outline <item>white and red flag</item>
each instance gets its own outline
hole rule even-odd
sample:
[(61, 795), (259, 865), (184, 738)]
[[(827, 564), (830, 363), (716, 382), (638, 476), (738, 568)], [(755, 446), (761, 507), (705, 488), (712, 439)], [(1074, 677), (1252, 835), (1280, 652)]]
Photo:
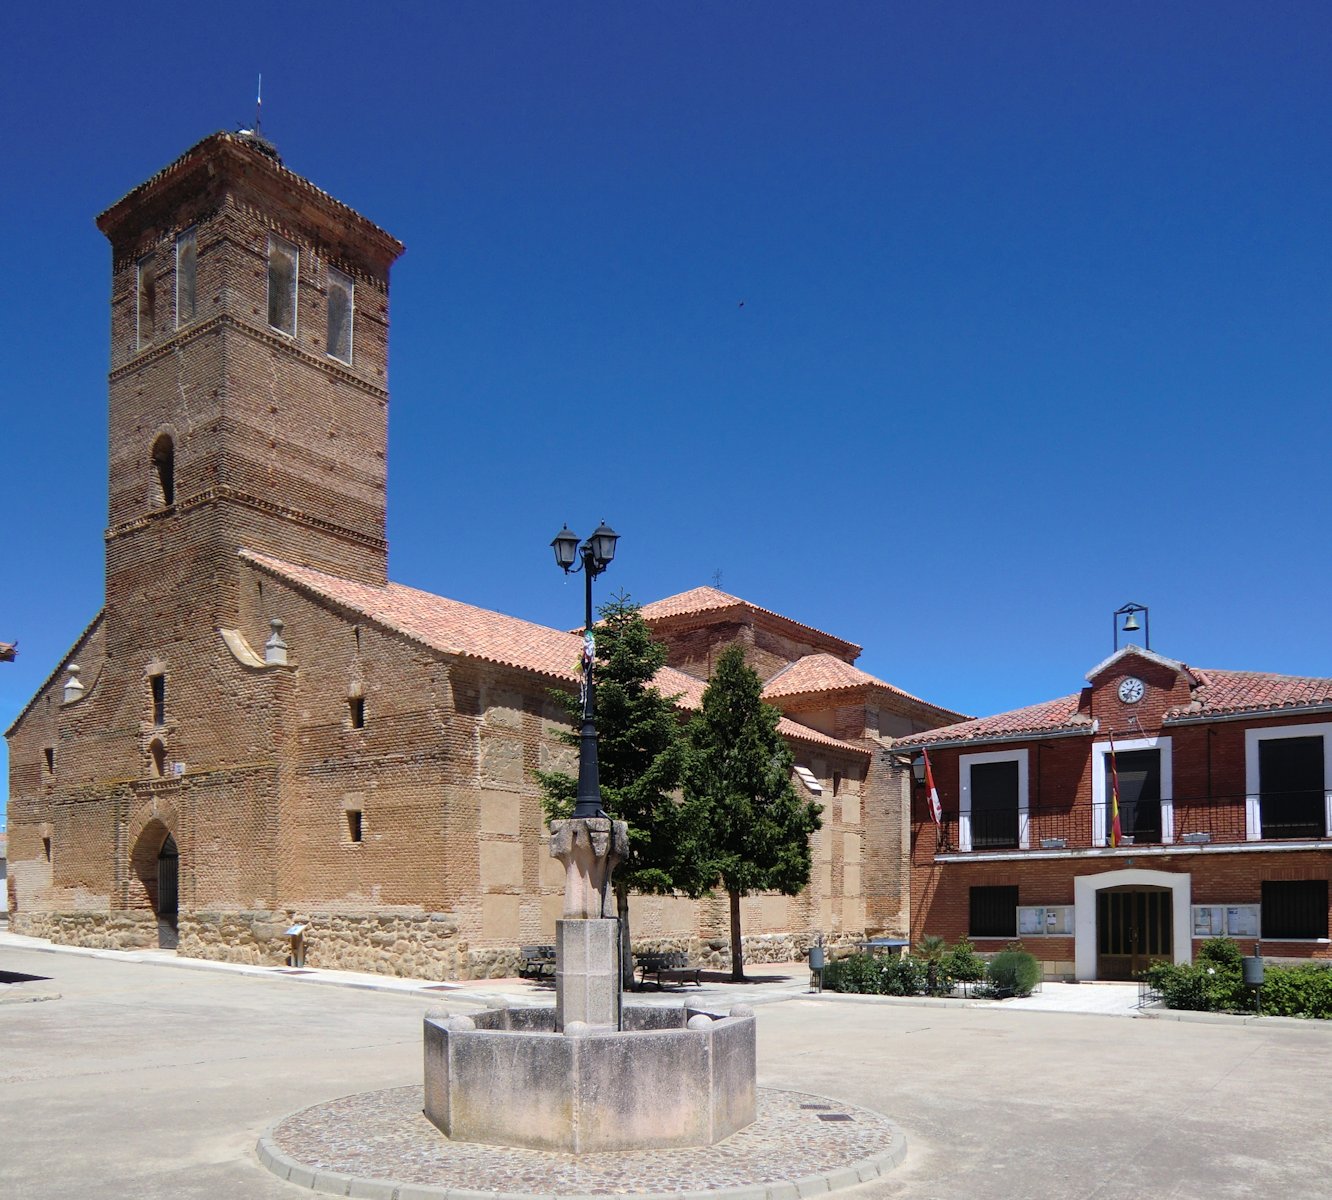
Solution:
[(937, 826), (942, 826), (942, 809), (927, 750), (922, 750), (929, 806), (932, 818)]

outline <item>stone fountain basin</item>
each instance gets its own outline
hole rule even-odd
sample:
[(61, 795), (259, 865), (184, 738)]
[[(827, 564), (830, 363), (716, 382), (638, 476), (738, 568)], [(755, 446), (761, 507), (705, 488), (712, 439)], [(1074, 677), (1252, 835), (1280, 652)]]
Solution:
[(558, 1033), (555, 1008), (501, 1007), (470, 1017), (427, 1014), (424, 1024), (425, 1116), (453, 1140), (571, 1153), (712, 1145), (753, 1122), (756, 1114), (756, 1043), (754, 1010), (742, 1004), (725, 1016), (689, 1007), (624, 1006), (620, 1031), (572, 1023)]

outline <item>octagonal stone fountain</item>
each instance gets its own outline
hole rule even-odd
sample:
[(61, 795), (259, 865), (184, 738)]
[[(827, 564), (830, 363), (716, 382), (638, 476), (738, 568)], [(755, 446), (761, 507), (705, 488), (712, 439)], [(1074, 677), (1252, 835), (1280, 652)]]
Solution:
[(598, 817), (551, 822), (551, 852), (567, 868), (563, 915), (556, 925), (556, 1007), (504, 1007), (471, 1017), (426, 1015), (425, 1022), (425, 1116), (453, 1140), (572, 1153), (711, 1145), (752, 1123), (756, 1114), (756, 1050), (754, 1013), (748, 1006), (737, 1006), (725, 1015), (684, 1007), (621, 1005), (618, 922), (613, 914), (611, 874), (628, 849), (626, 823)]

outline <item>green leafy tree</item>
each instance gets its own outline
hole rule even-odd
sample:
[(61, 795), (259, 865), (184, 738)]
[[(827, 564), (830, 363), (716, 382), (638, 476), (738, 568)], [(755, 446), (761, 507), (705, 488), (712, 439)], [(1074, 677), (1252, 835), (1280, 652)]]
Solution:
[[(620, 925), (622, 979), (628, 986), (633, 976), (629, 914), (629, 891), (659, 894), (681, 891), (697, 896), (702, 889), (702, 874), (675, 793), (679, 784), (684, 750), (681, 723), (674, 697), (664, 697), (652, 682), (668, 656), (664, 646), (655, 641), (636, 604), (623, 594), (614, 597), (599, 610), (594, 669), (599, 774), (602, 802), (608, 815), (628, 823), (629, 855), (616, 869), (613, 879)], [(577, 778), (561, 772), (537, 772), (547, 821), (569, 817), (576, 799)], [(577, 693), (552, 692), (575, 728), (560, 735), (564, 744), (578, 748), (582, 706)]]
[(778, 728), (781, 712), (761, 699), (762, 683), (757, 673), (746, 664), (741, 646), (730, 646), (721, 653), (698, 712), (688, 726), (688, 753), (683, 777), (684, 815), (705, 859), (708, 887), (722, 886), (730, 898), (732, 980), (745, 979), (739, 901), (751, 892), (772, 891), (795, 896), (809, 883), (811, 865), (810, 835), (821, 826), (821, 806), (801, 800), (792, 783), (793, 755)]

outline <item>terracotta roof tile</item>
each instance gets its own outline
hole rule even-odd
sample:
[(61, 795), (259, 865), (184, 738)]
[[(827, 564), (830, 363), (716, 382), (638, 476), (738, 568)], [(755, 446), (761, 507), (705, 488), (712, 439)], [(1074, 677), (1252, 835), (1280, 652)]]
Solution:
[(1266, 712), (1274, 710), (1315, 706), (1332, 705), (1332, 679), (1281, 675), (1271, 673), (1217, 669), (1197, 670), (1192, 671), (1200, 683), (1193, 690), (1194, 703), (1170, 710), (1166, 715), (1167, 720), (1246, 712)]
[(709, 586), (702, 586), (644, 605), (641, 611), (645, 620), (651, 623), (675, 617), (697, 615), (737, 608), (741, 608), (773, 618), (787, 625), (801, 629), (855, 652), (854, 657), (860, 653), (861, 647), (856, 644)]
[(784, 698), (802, 695), (870, 688), (883, 691), (939, 714), (945, 719), (955, 718), (961, 715), (934, 705), (829, 654), (807, 655), (785, 668), (767, 682), (763, 694), (766, 699)]
[(1084, 710), (1084, 693), (1076, 693), (1071, 695), (991, 716), (962, 722), (895, 740), (895, 746), (928, 745), (977, 741), (1002, 740), (1026, 734), (1043, 734), (1062, 731), (1085, 732), (1091, 729), (1091, 721)]
[[(354, 581), (276, 559), (254, 552), (241, 550), (241, 558), (323, 599), (353, 610), (384, 627), (435, 650), (543, 675), (565, 683), (576, 683), (582, 637), (395, 583), (379, 586)], [(663, 695), (678, 696), (681, 708), (694, 711), (700, 706), (705, 683), (670, 667), (662, 669), (654, 681)], [(784, 736), (863, 754), (862, 749), (783, 718), (779, 727)]]

